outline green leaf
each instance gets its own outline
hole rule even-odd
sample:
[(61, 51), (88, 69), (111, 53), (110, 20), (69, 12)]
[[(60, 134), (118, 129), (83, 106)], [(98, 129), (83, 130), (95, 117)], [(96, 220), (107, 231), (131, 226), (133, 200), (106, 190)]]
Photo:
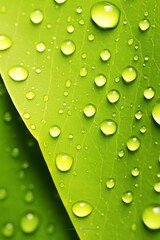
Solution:
[[(81, 239), (124, 239), (155, 239), (159, 239), (160, 232), (148, 228), (160, 228), (149, 211), (149, 222), (146, 222), (146, 206), (160, 203), (160, 197), (157, 182), (159, 185), (159, 146), (160, 142), (159, 115), (159, 56), (160, 23), (159, 12), (160, 5), (159, 1), (139, 1), (113, 0), (115, 15), (110, 23), (111, 29), (106, 29), (105, 16), (101, 10), (101, 3), (98, 8), (93, 4), (101, 2), (88, 0), (73, 1), (69, 0), (59, 4), (49, 0), (28, 2), (15, 0), (11, 4), (9, 0), (0, 0), (1, 10), (1, 33), (8, 36), (13, 42), (11, 47), (1, 52), (0, 65), (1, 73), (11, 97), (26, 125), (38, 142), (64, 205)], [(8, 39), (8, 45), (12, 42)], [(159, 223), (159, 212), (157, 218)]]
[[(0, 213), (0, 239), (31, 239), (37, 240), (42, 238), (48, 240), (53, 238), (59, 240), (77, 239), (74, 230), (68, 218), (64, 208), (59, 198), (50, 176), (48, 175), (48, 171), (40, 151), (36, 142), (26, 129), (23, 123), (19, 117), (12, 104), (0, 78), (0, 133), (1, 131), (0, 140)], [(34, 226), (33, 221), (30, 221), (30, 228), (27, 224), (22, 224), (23, 222), (24, 216), (30, 216), (27, 214), (34, 214), (39, 221)]]

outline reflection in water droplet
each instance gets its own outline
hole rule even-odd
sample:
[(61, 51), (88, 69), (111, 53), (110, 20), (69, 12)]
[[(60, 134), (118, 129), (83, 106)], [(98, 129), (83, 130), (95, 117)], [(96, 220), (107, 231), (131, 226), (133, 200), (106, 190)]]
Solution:
[(113, 189), (115, 185), (115, 180), (113, 178), (109, 178), (106, 183), (106, 187), (109, 189)]
[(151, 87), (149, 87), (145, 89), (144, 92), (144, 97), (149, 100), (153, 98), (155, 95), (155, 90)]
[(138, 150), (141, 144), (139, 139), (137, 138), (139, 137), (134, 136), (132, 137), (130, 137), (127, 141), (127, 147), (130, 151), (134, 151)]
[(83, 77), (87, 76), (88, 72), (86, 68), (87, 67), (82, 67), (80, 70), (80, 76)]
[(61, 134), (61, 130), (59, 126), (55, 125), (51, 127), (49, 131), (51, 137), (56, 138)]
[(100, 54), (100, 56), (103, 62), (104, 60), (105, 62), (109, 60), (111, 56), (111, 54), (109, 50), (107, 49), (103, 50)]
[(44, 52), (46, 48), (45, 44), (42, 42), (38, 43), (36, 46), (36, 50), (39, 52)]
[(133, 196), (132, 192), (128, 191), (124, 193), (122, 197), (122, 201), (126, 204), (130, 204), (133, 200)]
[(5, 200), (6, 199), (8, 194), (6, 189), (3, 187), (1, 187), (0, 190), (0, 201), (3, 200)]
[(84, 112), (85, 116), (89, 118), (94, 116), (96, 112), (96, 108), (93, 104), (89, 104), (84, 107), (83, 112)]
[(76, 47), (73, 41), (69, 40), (65, 40), (62, 44), (61, 46), (61, 50), (63, 54), (67, 56), (71, 55), (75, 52), (76, 48)]
[(137, 72), (135, 68), (131, 66), (127, 66), (129, 67), (124, 68), (122, 72), (122, 76), (123, 80), (127, 83), (133, 82), (137, 77)]
[(76, 202), (72, 207), (72, 210), (74, 214), (78, 217), (85, 217), (89, 215), (90, 215), (93, 210), (93, 207), (88, 203), (84, 201), (80, 201)]
[(106, 78), (103, 74), (100, 74), (96, 76), (94, 80), (95, 83), (97, 87), (103, 87), (106, 83), (107, 79)]
[(116, 122), (110, 119), (106, 119), (108, 120), (105, 120), (101, 123), (100, 128), (100, 129), (104, 135), (109, 136), (115, 134), (117, 130), (117, 126)]
[(91, 17), (95, 24), (99, 27), (104, 29), (113, 28), (117, 26), (119, 22), (120, 15), (120, 11), (117, 6), (112, 3), (111, 3), (104, 1), (100, 1), (102, 2), (95, 3), (91, 8)]
[(139, 23), (139, 27), (141, 31), (145, 31), (149, 29), (150, 25), (150, 24), (149, 20), (145, 19), (141, 20)]
[(22, 66), (15, 66), (9, 69), (8, 74), (11, 78), (12, 80), (19, 81), (23, 81), (27, 79), (28, 75), (29, 74), (27, 69)]
[(73, 164), (73, 157), (70, 155), (65, 153), (61, 153), (57, 155), (56, 158), (56, 165), (59, 170), (65, 172), (65, 171), (69, 171), (71, 168)]
[(139, 170), (136, 166), (135, 168), (133, 168), (131, 172), (132, 176), (136, 177), (139, 176), (140, 171)]
[(35, 214), (30, 212), (28, 213), (21, 218), (20, 222), (20, 226), (22, 231), (27, 234), (30, 234), (36, 231), (39, 226), (39, 217)]
[(142, 214), (142, 218), (143, 222), (149, 229), (154, 230), (160, 229), (160, 205), (158, 204), (152, 204), (148, 206), (144, 209), (144, 210)]
[(158, 182), (154, 184), (154, 190), (159, 193), (160, 191), (160, 182)]
[(15, 233), (15, 228), (13, 224), (14, 223), (9, 222), (5, 224), (2, 229), (2, 234), (5, 238), (9, 238), (13, 237), (13, 236)]
[(160, 125), (160, 103), (159, 103), (155, 105), (152, 110), (152, 116), (156, 123)]
[(3, 50), (1, 51), (8, 49), (12, 46), (12, 42), (11, 38), (5, 35), (0, 35), (0, 50)]
[(35, 11), (31, 12), (30, 17), (30, 21), (31, 19), (32, 23), (36, 24), (40, 24), (43, 20), (44, 17), (42, 11), (40, 10), (33, 10)]
[(26, 93), (26, 98), (29, 100), (31, 100), (35, 98), (35, 93), (30, 91)]
[(107, 95), (107, 98), (110, 103), (115, 103), (119, 100), (120, 96), (119, 92), (117, 90), (113, 89), (114, 90), (110, 90)]

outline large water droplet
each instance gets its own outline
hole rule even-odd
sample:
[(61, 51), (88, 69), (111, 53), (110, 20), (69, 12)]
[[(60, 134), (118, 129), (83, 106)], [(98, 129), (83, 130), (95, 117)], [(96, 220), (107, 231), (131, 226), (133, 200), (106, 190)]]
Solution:
[(158, 204), (152, 204), (148, 206), (144, 209), (144, 210), (142, 214), (142, 219), (144, 224), (150, 229), (155, 230), (160, 229), (160, 205)]
[(93, 208), (90, 204), (84, 201), (80, 201), (76, 202), (72, 207), (72, 210), (74, 214), (78, 217), (85, 217), (92, 213)]
[(109, 178), (106, 183), (106, 187), (109, 189), (113, 189), (115, 185), (115, 180), (113, 178)]
[(38, 24), (42, 22), (44, 17), (42, 11), (37, 9), (38, 10), (33, 10), (35, 11), (31, 12), (30, 16), (30, 20), (35, 24)]
[(160, 103), (156, 104), (153, 108), (152, 112), (152, 116), (153, 118), (156, 122), (157, 123), (160, 125)]
[(31, 213), (28, 213), (21, 218), (20, 222), (20, 226), (22, 231), (27, 234), (30, 234), (36, 231), (39, 226), (39, 218), (36, 214), (29, 212)]
[(103, 62), (104, 60), (105, 62), (109, 60), (111, 56), (111, 54), (109, 50), (107, 49), (103, 50), (100, 54), (100, 56)]
[(51, 136), (51, 137), (56, 138), (60, 135), (61, 131), (60, 127), (56, 125), (55, 125), (51, 127), (49, 131), (49, 132)]
[(15, 229), (13, 223), (9, 222), (5, 224), (2, 229), (2, 235), (7, 238), (9, 238), (13, 237), (13, 236), (15, 233)]
[(73, 41), (69, 40), (65, 40), (62, 44), (61, 46), (61, 50), (63, 54), (67, 56), (71, 55), (75, 52), (76, 48), (76, 47)]
[(28, 75), (29, 74), (27, 69), (22, 66), (15, 66), (11, 68), (10, 68), (8, 72), (8, 75), (13, 79), (11, 80), (19, 81), (23, 81), (27, 79)]
[(94, 21), (97, 26), (104, 29), (113, 28), (117, 26), (119, 22), (120, 15), (120, 11), (117, 6), (112, 3), (105, 1), (100, 1), (102, 2), (95, 3), (91, 8), (91, 19)]
[(122, 201), (127, 204), (130, 204), (133, 200), (133, 193), (129, 191), (128, 191), (124, 193), (122, 197)]
[(84, 107), (83, 112), (84, 112), (85, 116), (89, 118), (94, 116), (96, 112), (96, 108), (93, 104), (89, 104)]
[(139, 23), (139, 27), (141, 31), (145, 31), (149, 29), (150, 25), (150, 24), (149, 20), (145, 19), (141, 20)]
[(12, 46), (12, 42), (11, 38), (5, 35), (0, 35), (0, 50), (4, 50), (8, 49)]
[(103, 74), (100, 74), (96, 76), (94, 80), (95, 83), (97, 87), (103, 87), (106, 83), (107, 79), (106, 78)]
[(127, 66), (129, 67), (124, 68), (122, 72), (122, 76), (123, 80), (127, 83), (133, 82), (137, 77), (137, 72), (135, 68), (131, 66)]
[(127, 147), (130, 151), (134, 151), (138, 150), (141, 144), (139, 139), (137, 138), (139, 137), (134, 136), (132, 137), (130, 137), (127, 142)]
[(145, 89), (144, 92), (144, 97), (149, 100), (153, 98), (155, 95), (155, 90), (151, 87), (149, 87)]
[(109, 136), (115, 134), (117, 130), (117, 126), (116, 122), (110, 119), (106, 119), (108, 120), (105, 120), (101, 123), (100, 128), (100, 129), (104, 135)]
[(70, 155), (65, 153), (61, 153), (57, 155), (56, 158), (56, 165), (59, 170), (65, 172), (65, 171), (69, 171), (71, 168), (73, 164), (73, 157)]
[(115, 103), (119, 100), (120, 96), (119, 92), (117, 90), (113, 89), (114, 90), (109, 91), (107, 95), (107, 98), (110, 103)]

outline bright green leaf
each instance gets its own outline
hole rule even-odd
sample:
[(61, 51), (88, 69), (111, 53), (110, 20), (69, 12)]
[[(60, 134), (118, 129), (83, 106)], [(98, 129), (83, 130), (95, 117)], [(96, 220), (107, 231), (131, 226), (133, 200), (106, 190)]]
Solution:
[[(149, 204), (160, 204), (160, 196), (155, 185), (159, 180), (159, 146), (160, 142), (159, 127), (159, 107), (154, 108), (159, 101), (160, 96), (159, 73), (159, 59), (160, 19), (159, 14), (160, 4), (158, 0), (150, 1), (138, 1), (114, 0), (110, 9), (114, 10), (109, 18), (110, 22), (108, 26), (108, 15), (104, 15), (103, 3), (98, 6), (93, 4), (101, 2), (85, 0), (75, 1), (68, 0), (58, 5), (55, 1), (43, 0), (26, 2), (21, 0), (14, 0), (11, 5), (9, 0), (0, 0), (1, 8), (1, 34), (10, 37), (7, 41), (12, 42), (12, 46), (1, 52), (0, 65), (2, 76), (15, 105), (28, 128), (38, 141), (50, 172), (66, 209), (81, 239), (92, 240), (97, 239), (159, 239), (160, 235), (159, 231), (149, 230), (142, 221), (142, 215)], [(150, 227), (157, 226), (152, 216), (151, 223), (144, 223)], [(92, 20), (89, 14), (92, 7)], [(157, 111), (153, 113), (154, 120), (152, 114), (153, 109)], [(115, 27), (110, 29), (105, 27)]]

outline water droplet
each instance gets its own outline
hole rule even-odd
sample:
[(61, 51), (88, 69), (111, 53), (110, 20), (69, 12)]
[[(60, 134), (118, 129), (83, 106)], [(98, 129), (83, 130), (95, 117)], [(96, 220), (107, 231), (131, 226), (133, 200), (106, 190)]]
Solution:
[(113, 178), (109, 178), (106, 183), (106, 187), (109, 189), (113, 189), (115, 185), (115, 180)]
[(104, 135), (109, 136), (115, 134), (117, 130), (117, 125), (115, 121), (108, 119), (106, 121), (105, 119), (102, 123), (101, 122), (100, 129)]
[(129, 191), (125, 192), (122, 196), (122, 201), (126, 204), (130, 204), (133, 200), (133, 193)]
[(26, 203), (32, 203), (34, 199), (34, 196), (32, 191), (30, 190), (29, 190), (25, 193), (24, 200)]
[(135, 168), (133, 168), (131, 172), (132, 176), (136, 177), (139, 176), (140, 171), (139, 170), (136, 166)]
[(111, 28), (115, 28), (118, 25), (120, 16), (120, 11), (117, 6), (112, 3), (111, 3), (104, 1), (100, 1), (102, 2), (95, 3), (91, 8), (91, 17), (95, 24), (99, 27), (105, 29)]
[(36, 231), (39, 226), (39, 217), (35, 214), (30, 212), (26, 214), (21, 218), (20, 222), (20, 226), (22, 231), (27, 234), (30, 234)]
[(3, 50), (1, 51), (8, 49), (12, 46), (12, 42), (11, 38), (5, 35), (0, 35), (0, 50)]
[(31, 91), (30, 91), (26, 93), (26, 98), (29, 100), (31, 100), (35, 98), (35, 93)]
[(107, 49), (103, 50), (100, 54), (100, 56), (103, 62), (104, 60), (105, 62), (109, 60), (111, 56), (111, 54), (109, 50)]
[(70, 88), (72, 83), (70, 80), (67, 80), (65, 84), (66, 88)]
[(61, 134), (61, 130), (59, 126), (55, 125), (51, 127), (49, 131), (49, 132), (51, 136), (51, 137), (56, 138)]
[(4, 118), (4, 121), (8, 123), (12, 121), (12, 116), (10, 112), (6, 112), (4, 115), (3, 120)]
[(154, 184), (154, 190), (159, 193), (160, 191), (160, 182), (158, 182)]
[(158, 204), (152, 204), (148, 206), (144, 209), (144, 210), (142, 214), (142, 219), (144, 224), (150, 229), (155, 230), (160, 229), (160, 205)]
[(94, 33), (93, 35), (92, 33), (88, 35), (88, 39), (89, 41), (93, 41), (95, 38)]
[(8, 194), (6, 189), (3, 187), (1, 187), (0, 190), (0, 201), (3, 200), (5, 200), (6, 199)]
[(130, 38), (127, 43), (130, 47), (134, 42), (134, 39), (132, 38)]
[(145, 133), (147, 129), (145, 125), (143, 125), (142, 127), (141, 125), (140, 131), (143, 135)]
[(139, 137), (134, 136), (132, 137), (130, 137), (127, 142), (127, 147), (130, 151), (134, 151), (138, 150), (141, 144), (139, 139), (137, 138)]
[(149, 87), (145, 89), (144, 92), (144, 97), (149, 100), (153, 98), (155, 95), (155, 90), (151, 87)]
[(78, 217), (85, 217), (89, 215), (90, 215), (93, 210), (93, 207), (88, 203), (84, 201), (80, 201), (76, 202), (72, 207), (72, 210), (74, 214)]
[(65, 153), (61, 153), (57, 155), (56, 158), (56, 164), (57, 168), (61, 171), (69, 171), (71, 168), (73, 164), (73, 157), (70, 155)]
[(149, 20), (145, 19), (141, 20), (139, 23), (139, 27), (141, 31), (145, 31), (149, 29), (150, 25), (150, 24)]
[(38, 43), (36, 46), (36, 50), (41, 53), (42, 52), (44, 52), (46, 48), (45, 44), (42, 42)]
[(121, 149), (118, 153), (118, 157), (123, 158), (125, 153), (123, 149)]
[(8, 75), (13, 79), (11, 80), (19, 81), (23, 81), (27, 79), (28, 75), (28, 70), (22, 66), (15, 66), (11, 68), (10, 68), (8, 72)]
[(73, 41), (69, 40), (65, 40), (62, 44), (61, 46), (61, 50), (63, 54), (67, 56), (71, 55), (75, 52), (76, 48), (76, 47)]
[(138, 110), (135, 114), (135, 118), (138, 120), (140, 120), (143, 116), (143, 114), (141, 110)]
[(85, 116), (89, 118), (94, 116), (96, 112), (96, 108), (93, 104), (89, 104), (84, 107), (83, 112), (84, 112)]
[(136, 53), (133, 58), (133, 59), (135, 62), (139, 60), (139, 57)]
[(82, 6), (81, 8), (80, 6), (76, 8), (76, 12), (79, 14), (83, 13), (82, 12)]
[(133, 82), (137, 77), (137, 72), (135, 68), (131, 66), (127, 66), (129, 67), (124, 68), (122, 72), (122, 76), (123, 80), (127, 83)]
[(87, 67), (82, 67), (80, 70), (80, 76), (83, 77), (87, 76), (88, 72), (86, 68)]
[(94, 80), (95, 83), (97, 87), (103, 87), (106, 83), (107, 79), (106, 78), (103, 74), (100, 74), (96, 76)]
[(14, 158), (18, 158), (20, 155), (20, 149), (18, 147), (14, 147), (11, 152), (11, 156)]
[(152, 116), (156, 123), (160, 125), (160, 103), (156, 104), (153, 108), (152, 112)]
[(50, 236), (51, 235), (55, 232), (55, 225), (53, 223), (49, 223), (47, 227), (47, 232)]
[(113, 89), (114, 90), (109, 91), (107, 95), (107, 98), (110, 103), (115, 103), (119, 100), (120, 96), (119, 92), (117, 90)]
[(15, 228), (13, 224), (14, 223), (9, 222), (5, 224), (2, 229), (2, 235), (7, 238), (9, 238), (13, 237), (13, 236), (15, 233)]
[(53, 0), (58, 4), (62, 4), (66, 2), (68, 0)]
[(38, 10), (34, 10), (32, 13), (31, 11), (30, 18), (31, 22), (32, 20), (32, 23), (36, 24), (40, 24), (43, 20), (44, 17), (42, 11), (37, 9)]
[(67, 32), (69, 33), (73, 33), (75, 29), (73, 25), (68, 25), (67, 28)]
[(29, 113), (25, 113), (24, 112), (23, 117), (28, 120), (29, 118), (30, 120), (30, 116), (31, 117)]

